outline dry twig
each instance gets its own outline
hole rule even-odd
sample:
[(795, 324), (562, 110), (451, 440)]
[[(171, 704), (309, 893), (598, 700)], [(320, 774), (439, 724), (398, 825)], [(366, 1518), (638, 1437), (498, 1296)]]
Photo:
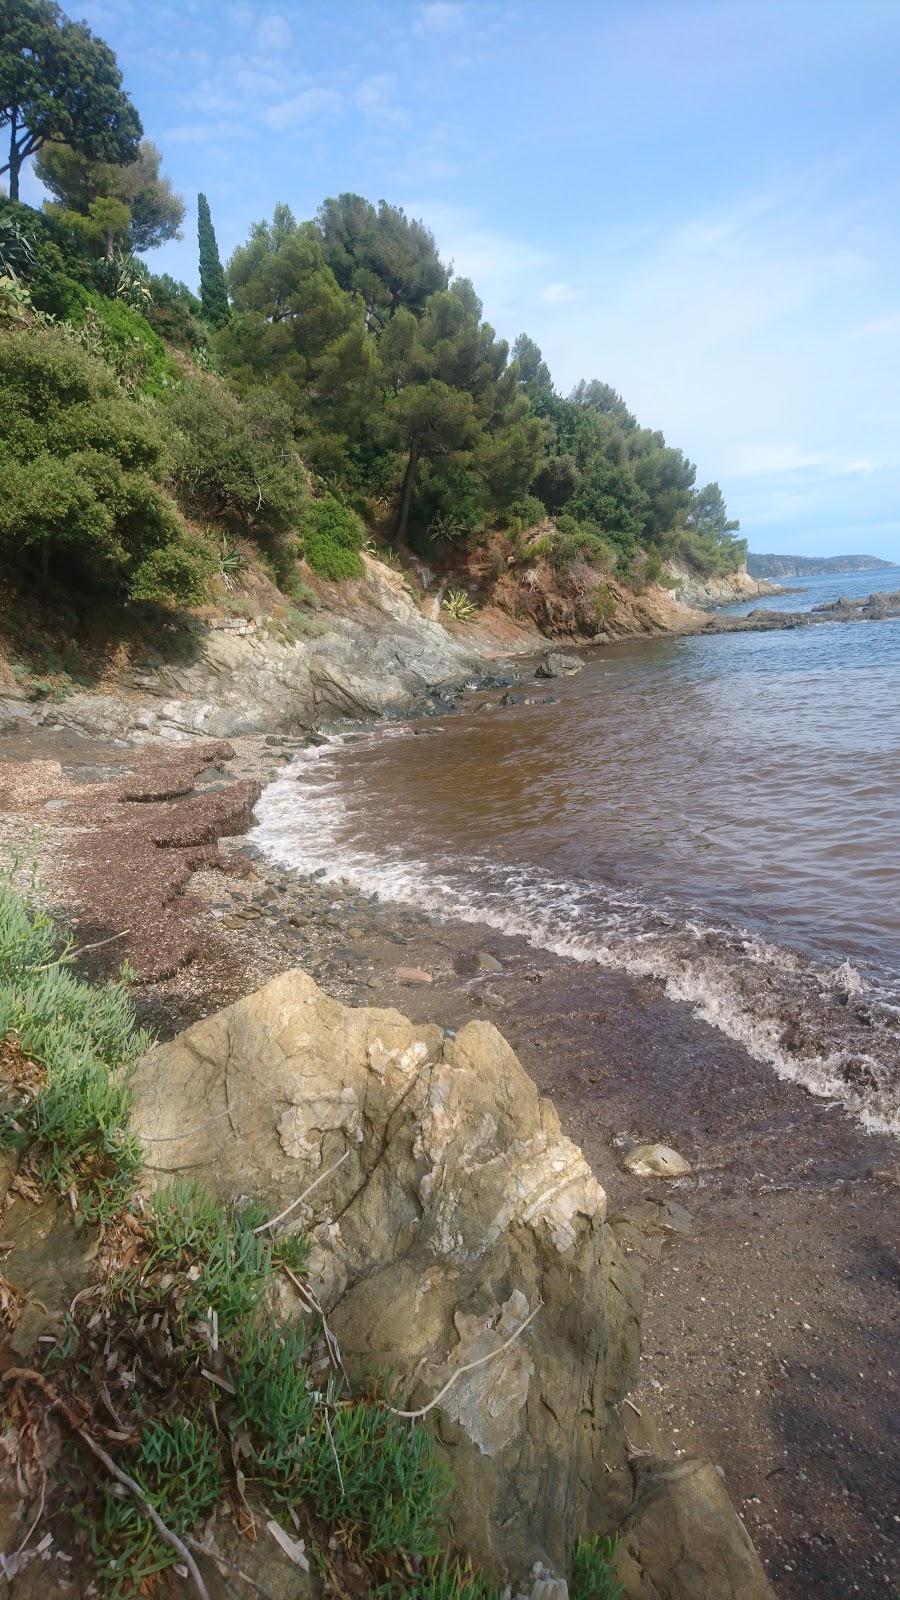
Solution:
[(412, 1411), (403, 1410), (393, 1407), (387, 1408), (394, 1414), (404, 1419), (413, 1421), (421, 1419), (437, 1406), (458, 1378), (466, 1373), (489, 1363), (505, 1352), (520, 1336), (535, 1318), (544, 1303), (540, 1301), (522, 1324), (497, 1348), (483, 1356), (462, 1365), (453, 1372), (448, 1380), (433, 1398), (424, 1406)]
[(88, 1449), (102, 1464), (110, 1475), (132, 1495), (151, 1522), (162, 1540), (172, 1548), (186, 1565), (200, 1600), (210, 1600), (208, 1590), (194, 1558), (184, 1541), (167, 1526), (137, 1481), (121, 1469), (107, 1452), (87, 1430), (74, 1411), (52, 1385), (36, 1370), (23, 1367), (10, 1367), (0, 1377), (0, 1389), (12, 1383), (30, 1383), (40, 1390), (52, 1408), (60, 1413), (71, 1429)]

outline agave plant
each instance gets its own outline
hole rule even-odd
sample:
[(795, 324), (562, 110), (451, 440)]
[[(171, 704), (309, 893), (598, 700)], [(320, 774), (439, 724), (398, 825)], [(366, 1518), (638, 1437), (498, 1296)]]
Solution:
[(117, 248), (109, 259), (100, 264), (99, 270), (104, 282), (105, 292), (112, 298), (122, 300), (135, 310), (142, 311), (154, 302), (147, 280), (146, 269), (133, 256)]
[(477, 608), (466, 592), (460, 588), (450, 588), (442, 602), (443, 609), (457, 622), (466, 623), (475, 615)]
[(434, 543), (442, 543), (451, 544), (463, 537), (467, 531), (463, 523), (446, 513), (437, 513), (428, 526), (428, 533), (430, 540)]
[(233, 591), (236, 586), (236, 582), (241, 573), (246, 570), (248, 563), (238, 547), (230, 544), (223, 534), (220, 544), (219, 565), (218, 575), (227, 591)]
[(16, 276), (20, 273), (27, 274), (29, 269), (35, 266), (37, 258), (31, 241), (21, 224), (12, 218), (5, 216), (0, 218), (0, 274)]

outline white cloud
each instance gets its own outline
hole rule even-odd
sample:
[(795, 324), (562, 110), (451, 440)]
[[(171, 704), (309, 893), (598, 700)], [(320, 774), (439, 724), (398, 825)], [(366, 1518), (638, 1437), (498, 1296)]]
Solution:
[(900, 333), (900, 311), (869, 320), (860, 326), (859, 331), (864, 337), (875, 337), (890, 336)]
[(408, 114), (398, 105), (397, 80), (393, 74), (384, 73), (374, 75), (364, 80), (357, 89), (354, 98), (358, 109), (374, 124), (387, 128), (404, 126), (408, 121)]
[(243, 120), (233, 119), (220, 119), (186, 123), (167, 129), (162, 136), (163, 141), (168, 141), (172, 143), (202, 145), (247, 135), (247, 125)]
[(563, 282), (551, 282), (544, 286), (538, 297), (540, 301), (549, 304), (561, 304), (583, 299), (583, 293), (570, 284)]
[(344, 98), (340, 93), (332, 89), (311, 88), (272, 106), (262, 113), (262, 121), (273, 130), (284, 130), (319, 118), (337, 115), (344, 107)]
[(444, 33), (456, 30), (462, 26), (469, 8), (464, 0), (427, 0), (420, 9), (416, 23), (418, 31), (433, 33)]
[(281, 53), (288, 49), (292, 40), (292, 28), (287, 18), (279, 13), (270, 13), (259, 20), (256, 32), (256, 46), (262, 52), (272, 52)]

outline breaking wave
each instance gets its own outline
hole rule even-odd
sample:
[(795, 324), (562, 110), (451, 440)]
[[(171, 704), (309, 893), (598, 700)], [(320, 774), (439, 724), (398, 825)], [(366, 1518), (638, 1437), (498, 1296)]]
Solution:
[[(637, 891), (553, 873), (534, 866), (499, 864), (482, 852), (443, 858), (439, 867), (397, 847), (367, 848), (359, 836), (364, 829), (345, 801), (341, 759), (348, 737), (339, 735), (324, 745), (304, 751), (262, 795), (251, 840), (274, 862), (325, 881), (349, 883), (359, 892), (414, 907), (433, 916), (484, 925), (564, 957), (660, 981), (671, 999), (689, 1004), (697, 1015), (782, 1077), (841, 1105), (871, 1131), (900, 1133), (900, 994), (848, 962), (825, 966), (743, 928), (717, 923), (660, 898), (652, 902)], [(396, 728), (353, 739), (355, 749), (405, 732)]]

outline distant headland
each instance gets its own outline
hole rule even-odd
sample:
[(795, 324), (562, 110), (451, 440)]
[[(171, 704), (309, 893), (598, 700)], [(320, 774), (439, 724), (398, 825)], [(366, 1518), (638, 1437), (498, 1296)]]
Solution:
[(840, 574), (893, 568), (895, 563), (864, 554), (839, 555), (830, 557), (811, 557), (791, 555), (747, 553), (747, 571), (753, 578), (772, 579), (787, 577), (812, 576), (834, 573)]

